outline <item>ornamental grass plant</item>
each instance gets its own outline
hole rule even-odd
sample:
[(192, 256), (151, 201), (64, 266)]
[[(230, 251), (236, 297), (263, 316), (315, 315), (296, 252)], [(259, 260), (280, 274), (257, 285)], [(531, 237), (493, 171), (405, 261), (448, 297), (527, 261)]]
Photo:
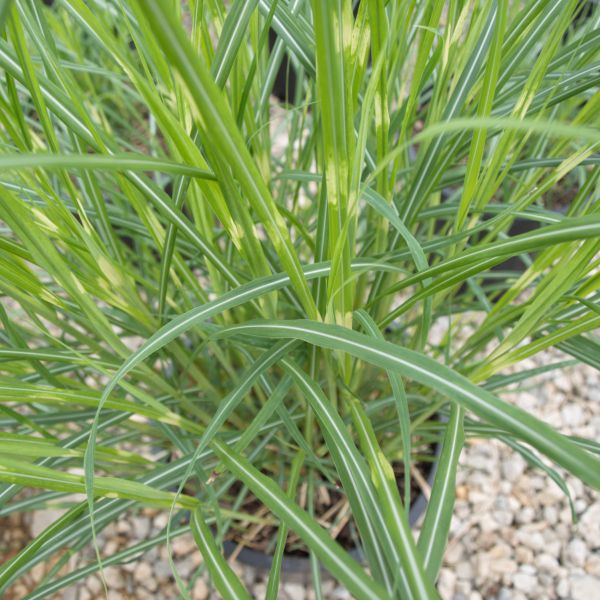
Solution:
[[(108, 565), (120, 564), (191, 530), (204, 562), (189, 581), (174, 573), (182, 598), (190, 598), (194, 579), (205, 571), (222, 598), (250, 598), (222, 551), (224, 539), (260, 547), (273, 557), (266, 598), (277, 598), (285, 553), (308, 556), (318, 598), (325, 567), (355, 598), (433, 598), (452, 516), (458, 459), (470, 437), (494, 437), (509, 446), (568, 493), (565, 472), (600, 490), (599, 443), (567, 436), (501, 398), (540, 373), (582, 362), (600, 369), (600, 201), (600, 29), (600, 5), (572, 0), (186, 0), (2, 0), (0, 9), (0, 515), (67, 505), (65, 514), (0, 567), (0, 592), (41, 563), (56, 565), (26, 598), (47, 598)], [(107, 525), (144, 507), (159, 507), (169, 515), (168, 529), (118, 554), (101, 555), (97, 538)], [(416, 540), (407, 519), (410, 503), (429, 471), (431, 496)], [(565, 359), (533, 369), (527, 359), (552, 346), (561, 350)], [(92, 547), (97, 557), (65, 575), (59, 566)], [(283, 100), (273, 99), (273, 85), (284, 80)]]

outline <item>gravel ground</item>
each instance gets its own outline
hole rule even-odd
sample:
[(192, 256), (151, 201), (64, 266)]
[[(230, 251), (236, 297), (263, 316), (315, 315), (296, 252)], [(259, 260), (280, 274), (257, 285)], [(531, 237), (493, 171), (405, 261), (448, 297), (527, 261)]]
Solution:
[[(566, 477), (579, 521), (573, 525), (568, 502), (556, 484), (539, 471), (530, 469), (520, 456), (496, 441), (475, 439), (469, 441), (462, 455), (457, 481), (457, 499), (449, 544), (439, 581), (440, 593), (445, 600), (508, 600), (568, 598), (574, 600), (591, 600), (600, 597), (600, 495), (587, 490), (576, 480)], [(503, 396), (567, 433), (600, 441), (600, 374), (590, 368), (578, 366), (559, 374), (551, 373), (541, 376), (527, 388)], [(143, 560), (105, 569), (109, 600), (138, 599), (165, 600), (178, 597), (172, 578), (165, 547), (146, 553)], [(134, 542), (159, 532), (166, 523), (166, 514), (150, 510), (143, 510), (110, 526), (100, 537), (103, 556), (108, 556)], [(180, 577), (188, 582), (202, 561), (190, 535), (173, 540), (173, 555)], [(52, 598), (68, 600), (91, 600), (105, 597), (98, 577), (89, 577), (84, 586), (69, 589)], [(234, 563), (234, 567), (256, 598), (265, 598), (265, 574)], [(315, 594), (302, 579), (284, 581), (281, 598), (293, 600), (311, 600)], [(23, 545), (23, 528), (13, 520), (9, 523), (0, 521), (3, 547)], [(195, 581), (192, 599), (218, 598), (204, 576)], [(351, 597), (332, 581), (325, 581), (323, 590), (325, 598), (342, 600)], [(547, 352), (529, 363), (520, 365), (520, 369), (546, 364), (565, 358), (554, 352)], [(41, 513), (33, 516), (30, 526), (37, 533), (56, 515)], [(23, 598), (27, 586), (13, 587), (6, 600)], [(66, 569), (76, 567), (71, 561)]]
[[(440, 591), (444, 599), (477, 600), (484, 598), (508, 600), (568, 598), (574, 600), (592, 600), (600, 597), (600, 495), (587, 489), (576, 479), (565, 476), (574, 502), (578, 522), (573, 525), (568, 502), (556, 483), (538, 470), (531, 469), (519, 455), (497, 441), (472, 440), (461, 456), (461, 465), (457, 478), (457, 499), (449, 544), (439, 582)], [(600, 373), (586, 366), (577, 366), (560, 373), (550, 373), (538, 377), (533, 387), (503, 396), (566, 433), (600, 441)], [(520, 369), (546, 364), (565, 358), (557, 352), (546, 352), (528, 364), (520, 364)]]

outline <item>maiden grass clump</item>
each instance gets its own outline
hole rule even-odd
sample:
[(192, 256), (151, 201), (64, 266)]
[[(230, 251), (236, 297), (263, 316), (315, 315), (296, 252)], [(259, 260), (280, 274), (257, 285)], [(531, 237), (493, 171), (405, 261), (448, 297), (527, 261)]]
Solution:
[[(96, 543), (103, 528), (129, 511), (152, 505), (170, 512), (169, 530), (117, 555), (101, 557), (63, 576), (56, 567), (27, 598), (45, 598), (94, 572), (191, 530), (215, 588), (225, 599), (250, 597), (221, 550), (224, 536), (240, 538), (240, 522), (257, 521), (273, 532), (268, 549), (275, 554), (266, 596), (276, 598), (288, 534), (296, 535), (311, 560), (314, 585), (320, 590), (321, 563), (357, 598), (432, 598), (452, 515), (456, 468), (466, 438), (495, 436), (554, 479), (566, 492), (565, 471), (600, 490), (600, 449), (595, 442), (568, 437), (501, 398), (508, 385), (523, 385), (543, 369), (518, 366), (547, 347), (560, 348), (566, 360), (542, 367), (547, 372), (579, 361), (600, 369), (599, 239), (600, 8), (573, 0), (480, 1), (220, 0), (56, 0), (51, 7), (35, 0), (0, 2), (0, 295), (0, 515), (57, 505), (77, 492), (87, 495), (0, 569), (0, 591), (41, 562), (60, 562)], [(365, 564), (361, 566), (319, 521), (317, 499), (322, 488), (342, 494)], [(408, 522), (412, 473), (428, 465), (437, 444), (442, 449), (421, 531), (415, 543)], [(280, 104), (272, 97), (273, 84), (282, 73), (296, 81)], [(264, 517), (246, 515), (248, 498), (265, 506)], [(176, 578), (184, 598), (194, 583)], [(525, 233), (514, 233), (515, 220), (529, 224)], [(507, 270), (507, 260), (518, 257), (520, 270)]]

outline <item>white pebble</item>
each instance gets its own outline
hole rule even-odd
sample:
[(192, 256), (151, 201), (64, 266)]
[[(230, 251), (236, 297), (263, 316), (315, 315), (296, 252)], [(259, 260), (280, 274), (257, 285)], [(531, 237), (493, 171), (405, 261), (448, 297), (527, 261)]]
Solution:
[(538, 583), (537, 578), (533, 575), (526, 573), (520, 572), (515, 575), (513, 579), (514, 585), (516, 589), (525, 593), (526, 594), (532, 594), (537, 587)]
[(521, 510), (516, 513), (516, 519), (517, 523), (524, 524), (531, 523), (535, 517), (535, 510), (531, 507), (525, 507)]
[(580, 567), (584, 566), (588, 551), (587, 547), (584, 541), (579, 538), (575, 538), (570, 541), (565, 552), (567, 564), (570, 564), (574, 566)]
[(117, 522), (116, 528), (118, 533), (124, 534), (128, 534), (131, 530), (131, 525), (129, 521), (122, 519)]
[(96, 576), (92, 576), (87, 579), (86, 584), (87, 589), (94, 595), (98, 595), (101, 591), (103, 586), (101, 580)]
[(145, 561), (141, 561), (137, 563), (134, 572), (134, 577), (136, 581), (143, 582), (152, 576), (153, 573), (151, 565)]
[(585, 566), (585, 570), (587, 574), (593, 575), (600, 578), (600, 554), (596, 554), (591, 557), (586, 561)]
[[(347, 600), (351, 599), (350, 593), (346, 588), (342, 587), (338, 587), (333, 590), (329, 596), (333, 600)], [(290, 600), (296, 600), (299, 598), (303, 600), (305, 596), (295, 596), (291, 594), (289, 596)], [(298, 588), (302, 588), (302, 594), (305, 594), (305, 587), (298, 584), (293, 584)], [(298, 593), (297, 591), (294, 593)]]
[(564, 425), (574, 427), (581, 425), (584, 419), (584, 414), (583, 410), (581, 406), (577, 404), (567, 404), (561, 411), (561, 416), (562, 416)]
[(449, 599), (453, 598), (455, 589), (456, 581), (457, 577), (453, 570), (446, 568), (441, 568), (440, 573), (437, 584), (438, 590), (443, 599)]
[(145, 517), (134, 517), (132, 520), (133, 532), (134, 536), (138, 539), (145, 539), (150, 533), (151, 524), (149, 519)]
[(567, 598), (570, 593), (570, 585), (568, 579), (561, 579), (558, 583), (556, 587), (556, 591), (557, 595), (561, 598)]
[(207, 600), (209, 593), (208, 587), (206, 583), (202, 578), (198, 578), (195, 583), (193, 589), (193, 596), (194, 600)]
[(468, 562), (465, 561), (460, 563), (456, 566), (456, 574), (458, 578), (463, 579), (472, 579), (473, 575), (473, 569), (472, 565)]
[(492, 572), (500, 574), (511, 574), (516, 572), (518, 567), (517, 563), (513, 560), (505, 558), (501, 558), (492, 561), (490, 567)]
[(547, 553), (543, 553), (536, 557), (535, 562), (536, 567), (541, 571), (544, 571), (552, 573), (556, 571), (558, 567), (558, 562), (556, 558)]
[(522, 529), (517, 532), (517, 537), (520, 542), (524, 545), (534, 550), (543, 550), (545, 543), (542, 534), (536, 531), (531, 531), (524, 529)]
[(104, 575), (108, 588), (119, 589), (125, 587), (125, 580), (122, 572), (119, 568), (114, 566), (104, 568)]
[(598, 545), (600, 538), (600, 502), (596, 502), (585, 511), (581, 517), (578, 529), (579, 533), (591, 547)]
[(82, 587), (79, 591), (77, 598), (77, 600), (90, 600), (92, 599), (92, 595), (90, 591), (86, 588)]
[(153, 572), (155, 577), (160, 580), (166, 580), (172, 577), (172, 570), (168, 560), (164, 559), (156, 561), (153, 565)]
[(582, 576), (573, 576), (570, 578), (571, 596), (571, 600), (590, 600), (598, 597), (598, 593), (600, 589), (600, 578), (595, 577), (588, 575)]
[(183, 535), (176, 538), (172, 541), (172, 549), (174, 554), (178, 556), (184, 556), (190, 553), (195, 551), (197, 547), (191, 535)]
[(515, 551), (515, 556), (518, 562), (524, 564), (530, 564), (533, 560), (534, 556), (532, 550), (524, 546), (518, 546)]
[(502, 474), (505, 479), (512, 482), (517, 481), (525, 471), (527, 464), (521, 455), (515, 452), (507, 459), (502, 464)]
[(553, 524), (557, 523), (558, 519), (558, 513), (557, 509), (553, 506), (545, 506), (543, 512), (544, 520), (548, 522), (549, 524)]
[[(192, 557), (188, 557), (176, 563), (176, 567), (177, 571), (181, 578), (185, 580), (190, 578), (195, 568), (195, 565)], [(252, 577), (252, 583), (254, 578)]]

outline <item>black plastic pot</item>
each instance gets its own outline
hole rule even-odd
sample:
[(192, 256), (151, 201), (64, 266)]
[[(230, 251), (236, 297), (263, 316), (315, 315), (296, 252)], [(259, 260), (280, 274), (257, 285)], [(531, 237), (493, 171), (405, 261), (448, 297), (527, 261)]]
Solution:
[[(244, 547), (237, 555), (236, 560), (243, 564), (265, 571), (270, 570), (273, 558), (272, 556), (263, 552), (249, 548)], [(292, 555), (284, 555), (282, 563), (282, 572), (289, 574), (297, 574), (302, 575), (309, 574), (311, 570), (310, 558)], [(408, 517), (410, 526), (414, 527), (420, 517), (425, 511), (428, 501), (424, 495), (420, 494), (417, 498), (411, 505)], [(435, 458), (427, 478), (427, 483), (432, 487), (435, 476), (437, 470), (439, 455), (441, 451), (441, 444), (436, 445)], [(235, 551), (238, 545), (236, 542), (227, 540), (223, 544), (224, 553), (227, 558)], [(354, 548), (349, 552), (352, 557), (361, 562), (365, 559), (360, 549)]]

